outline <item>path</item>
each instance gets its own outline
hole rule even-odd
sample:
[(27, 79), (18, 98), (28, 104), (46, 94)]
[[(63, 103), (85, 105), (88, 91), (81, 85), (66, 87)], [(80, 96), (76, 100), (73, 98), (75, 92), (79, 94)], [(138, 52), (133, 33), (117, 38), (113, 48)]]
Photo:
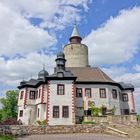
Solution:
[(18, 138), (17, 140), (133, 140), (135, 139), (126, 138), (118, 137), (106, 135), (99, 134), (101, 135), (95, 134), (58, 134), (60, 135), (55, 134), (53, 135), (38, 135), (26, 136), (22, 138)]

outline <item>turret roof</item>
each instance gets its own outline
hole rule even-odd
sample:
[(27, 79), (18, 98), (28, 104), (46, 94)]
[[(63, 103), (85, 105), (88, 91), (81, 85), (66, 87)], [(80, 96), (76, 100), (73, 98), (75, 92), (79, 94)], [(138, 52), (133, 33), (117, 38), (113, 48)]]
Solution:
[(76, 24), (74, 24), (73, 30), (71, 36), (72, 37), (76, 37), (74, 36), (79, 37), (80, 37)]

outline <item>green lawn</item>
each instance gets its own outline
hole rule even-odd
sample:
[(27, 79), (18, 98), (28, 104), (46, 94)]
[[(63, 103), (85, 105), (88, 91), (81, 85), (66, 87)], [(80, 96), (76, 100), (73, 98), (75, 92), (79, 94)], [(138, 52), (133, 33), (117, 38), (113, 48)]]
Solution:
[(0, 140), (17, 140), (12, 136), (0, 136)]

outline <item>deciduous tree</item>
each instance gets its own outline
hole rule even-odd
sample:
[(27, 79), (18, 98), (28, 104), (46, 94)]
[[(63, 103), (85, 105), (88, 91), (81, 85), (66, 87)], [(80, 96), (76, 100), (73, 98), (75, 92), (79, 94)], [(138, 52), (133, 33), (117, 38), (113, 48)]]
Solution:
[(8, 118), (12, 118), (16, 119), (17, 117), (17, 103), (18, 91), (16, 90), (10, 90), (6, 92), (6, 96), (5, 98), (1, 98), (0, 100), (1, 106), (2, 104), (2, 109), (0, 111), (0, 119), (3, 120), (7, 119)]

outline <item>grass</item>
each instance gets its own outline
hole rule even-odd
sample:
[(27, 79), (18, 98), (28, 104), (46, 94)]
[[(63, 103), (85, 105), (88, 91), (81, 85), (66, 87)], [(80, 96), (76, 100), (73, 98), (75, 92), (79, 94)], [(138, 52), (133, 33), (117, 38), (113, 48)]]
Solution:
[(4, 136), (0, 136), (0, 140), (16, 140), (15, 137), (8, 135)]

